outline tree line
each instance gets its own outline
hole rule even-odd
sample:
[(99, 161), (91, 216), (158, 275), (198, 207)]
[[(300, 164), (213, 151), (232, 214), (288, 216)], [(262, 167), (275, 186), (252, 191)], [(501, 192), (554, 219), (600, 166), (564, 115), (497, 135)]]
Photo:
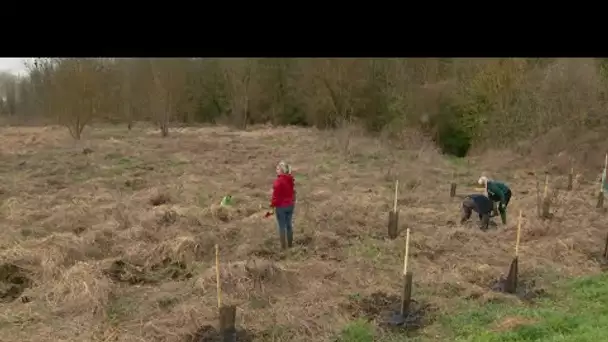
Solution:
[(199, 123), (226, 124), (241, 128), (258, 123), (310, 126), (327, 129), (355, 122), (365, 127), (370, 133), (393, 132), (408, 128), (421, 130), (430, 136), (448, 153), (463, 156), (472, 144), (503, 145), (544, 133), (555, 127), (564, 126), (572, 134), (606, 125), (606, 106), (608, 99), (608, 65), (604, 59), (493, 58), (481, 59), (426, 58), (372, 59), (368, 58), (310, 59), (282, 58), (226, 58), (222, 59), (174, 58), (123, 59), (118, 58), (40, 58), (30, 61), (27, 76), (12, 79), (0, 78), (0, 115), (30, 121), (45, 119), (66, 126), (75, 139), (80, 139), (84, 128), (96, 122), (111, 122), (131, 126), (140, 121), (154, 122), (163, 136), (170, 134), (170, 126), (178, 122), (185, 124)]

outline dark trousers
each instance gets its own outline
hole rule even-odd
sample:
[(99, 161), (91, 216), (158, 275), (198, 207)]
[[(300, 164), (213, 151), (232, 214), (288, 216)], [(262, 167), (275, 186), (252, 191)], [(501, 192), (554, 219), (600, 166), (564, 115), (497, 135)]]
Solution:
[[(501, 206), (498, 208), (502, 207), (505, 209), (506, 209), (510, 201), (512, 194), (510, 190), (508, 190), (505, 194), (505, 203), (503, 207), (502, 204), (498, 204)], [(493, 196), (489, 198), (494, 202), (500, 202), (500, 198), (497, 196)]]
[(293, 225), (292, 227), (294, 209), (294, 205), (290, 205), (292, 206), (280, 207), (275, 208), (275, 213), (277, 221), (282, 247), (286, 242), (288, 247), (292, 247), (293, 237)]
[[(470, 218), (473, 211), (477, 211), (476, 205), (472, 199), (467, 197), (462, 204), (461, 219), (460, 223), (462, 224)], [(489, 225), (490, 213), (478, 213), (481, 224), (481, 230), (487, 230)]]

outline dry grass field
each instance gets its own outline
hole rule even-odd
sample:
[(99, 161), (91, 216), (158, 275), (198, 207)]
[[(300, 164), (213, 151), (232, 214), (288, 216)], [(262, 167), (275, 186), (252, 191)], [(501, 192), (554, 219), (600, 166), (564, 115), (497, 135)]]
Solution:
[[(216, 127), (174, 129), (166, 139), (151, 127), (137, 126), (131, 133), (121, 126), (100, 126), (88, 129), (82, 142), (75, 143), (63, 127), (2, 128), (0, 132), (0, 221), (0, 341), (204, 341), (198, 333), (217, 322), (214, 244), (220, 244), (223, 301), (237, 305), (238, 326), (248, 331), (243, 340), (266, 341), (334, 341), (346, 325), (361, 318), (376, 321), (381, 313), (398, 303), (405, 234), (393, 241), (386, 239), (387, 214), (391, 207), (394, 178), (400, 179), (400, 229), (411, 228), (411, 268), (414, 273), (414, 298), (423, 312), (420, 329), (407, 332), (427, 341), (450, 340), (450, 332), (442, 326), (440, 317), (450, 314), (466, 301), (480, 306), (488, 302), (521, 303), (520, 299), (490, 290), (491, 284), (507, 271), (513, 252), (518, 210), (523, 210), (520, 267), (524, 281), (535, 281), (534, 289), (546, 288), (561, 278), (600, 272), (598, 258), (608, 219), (594, 208), (598, 181), (592, 176), (577, 175), (573, 192), (565, 191), (565, 174), (551, 176), (550, 191), (555, 194), (552, 220), (540, 220), (536, 214), (536, 176), (527, 162), (507, 153), (461, 161), (447, 158), (413, 139), (409, 150), (391, 149), (377, 139), (367, 138), (352, 130), (326, 132), (309, 129), (257, 127), (245, 132)], [(449, 197), (449, 183), (456, 175), (459, 195), (476, 191), (476, 181), (482, 172), (510, 183), (514, 192), (506, 227), (499, 222), (485, 234), (477, 228), (476, 216), (463, 228), (458, 224), (460, 199)], [(265, 218), (275, 165), (281, 158), (293, 164), (298, 196), (294, 228), (295, 247), (285, 252), (280, 251), (274, 218)], [(379, 339), (398, 341), (402, 333), (379, 328)], [(219, 207), (222, 197), (229, 194), (235, 199), (232, 207)]]

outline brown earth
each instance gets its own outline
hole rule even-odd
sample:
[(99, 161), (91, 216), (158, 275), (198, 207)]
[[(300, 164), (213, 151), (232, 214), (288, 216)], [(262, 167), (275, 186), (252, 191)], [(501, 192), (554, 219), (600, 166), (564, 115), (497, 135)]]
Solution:
[[(214, 244), (220, 244), (223, 301), (237, 305), (239, 326), (255, 341), (330, 341), (354, 316), (375, 319), (396, 301), (400, 293), (404, 243), (403, 233), (396, 241), (385, 240), (388, 209), (392, 206), (393, 180), (400, 179), (400, 229), (411, 228), (411, 269), (414, 273), (414, 297), (429, 308), (429, 316), (448, 313), (464, 300), (478, 302), (519, 300), (492, 290), (492, 284), (507, 272), (513, 253), (518, 210), (524, 212), (519, 265), (523, 278), (533, 279), (539, 289), (557, 279), (602, 271), (597, 258), (608, 221), (603, 212), (596, 211), (597, 172), (577, 172), (573, 192), (564, 191), (566, 175), (551, 169), (550, 192), (554, 199), (550, 221), (536, 216), (536, 177), (544, 177), (534, 161), (504, 152), (470, 159), (465, 163), (442, 156), (420, 140), (407, 150), (390, 149), (381, 140), (362, 137), (355, 129), (328, 133), (308, 129), (259, 127), (242, 133), (225, 128), (176, 128), (165, 140), (152, 128), (142, 126), (130, 132), (120, 126), (91, 128), (82, 142), (73, 142), (63, 127), (2, 128), (0, 175), (1, 222), (0, 239), (0, 341), (192, 341), (207, 335), (217, 321)], [(499, 223), (487, 233), (477, 230), (476, 217), (463, 227), (458, 226), (459, 198), (477, 188), (476, 181), (482, 172), (510, 183), (514, 192), (507, 226)], [(274, 220), (264, 218), (276, 162), (283, 159), (292, 163), (297, 180), (298, 203), (295, 219), (295, 248), (286, 252), (279, 251)], [(440, 326), (431, 318), (419, 333), (432, 339)], [(459, 197), (449, 198), (451, 176), (457, 179)], [(232, 207), (219, 207), (222, 197), (229, 194), (235, 199)]]

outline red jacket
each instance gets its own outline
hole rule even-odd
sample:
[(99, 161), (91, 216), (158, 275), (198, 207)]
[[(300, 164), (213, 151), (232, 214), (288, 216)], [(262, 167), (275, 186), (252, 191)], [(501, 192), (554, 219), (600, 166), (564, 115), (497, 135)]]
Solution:
[(294, 191), (295, 184), (293, 176), (290, 174), (282, 174), (277, 177), (273, 183), (273, 190), (271, 203), (271, 207), (283, 207), (290, 206), (294, 204), (295, 196), (295, 189)]

